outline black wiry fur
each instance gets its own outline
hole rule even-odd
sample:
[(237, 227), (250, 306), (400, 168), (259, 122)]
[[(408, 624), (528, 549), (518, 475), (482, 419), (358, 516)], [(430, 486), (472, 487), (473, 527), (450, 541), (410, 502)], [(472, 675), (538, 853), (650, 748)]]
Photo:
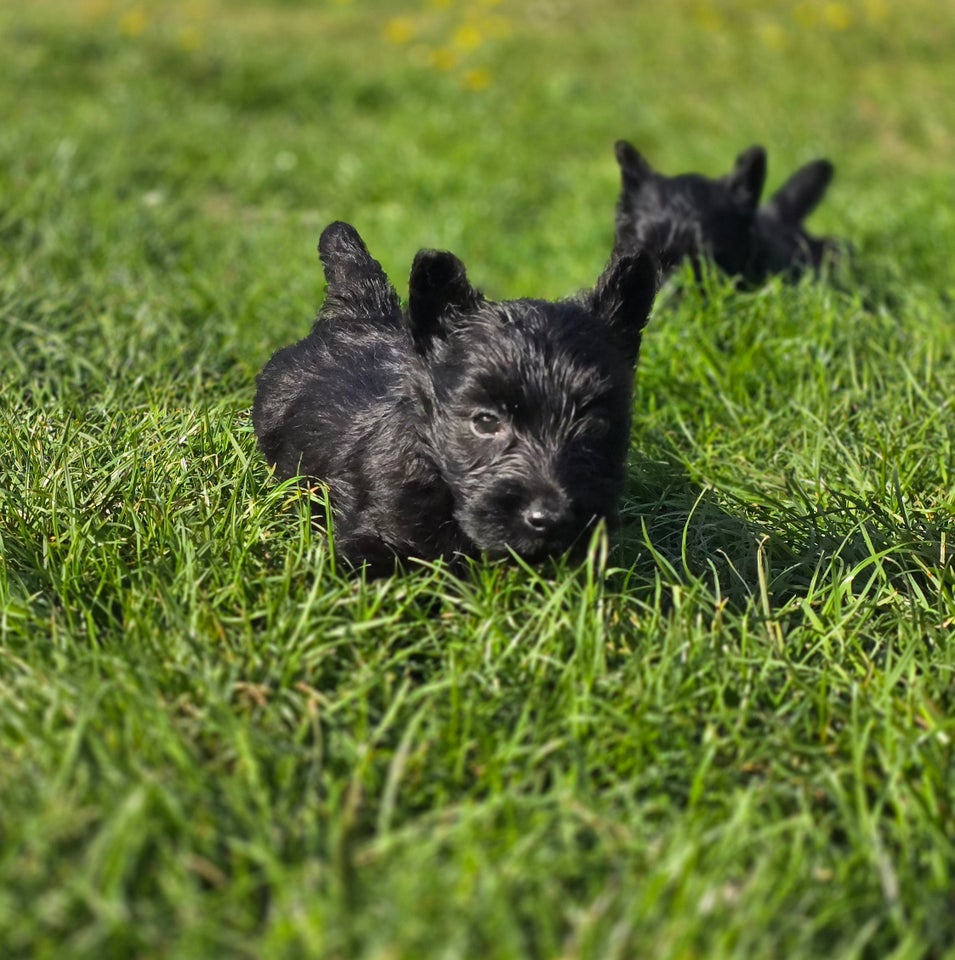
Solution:
[(411, 268), (409, 308), (403, 315), (394, 290), (352, 226), (335, 222), (324, 231), (319, 248), (328, 284), (327, 299), (309, 336), (277, 352), (259, 375), (252, 417), (260, 446), (280, 477), (302, 476), (328, 485), (338, 553), (355, 566), (366, 562), (376, 574), (390, 571), (396, 560), (485, 553), (496, 558), (512, 550), (532, 561), (574, 549), (597, 520), (613, 522), (629, 442), (633, 373), (655, 290), (655, 267), (649, 255), (619, 257), (599, 279), (593, 291), (556, 303), (536, 300), (488, 301), (469, 283), (463, 263), (448, 252), (421, 251)]
[(686, 259), (692, 262), (698, 275), (700, 261), (708, 258), (728, 274), (754, 286), (775, 273), (794, 279), (807, 269), (817, 270), (837, 249), (832, 239), (812, 237), (802, 223), (823, 197), (835, 170), (828, 160), (817, 160), (799, 169), (764, 205), (758, 205), (768, 171), (765, 149), (753, 145), (737, 157), (733, 171), (717, 179), (694, 173), (669, 177), (656, 172), (632, 144), (621, 140), (614, 146), (623, 181), (616, 210), (615, 255), (647, 249), (656, 255), (665, 276)]

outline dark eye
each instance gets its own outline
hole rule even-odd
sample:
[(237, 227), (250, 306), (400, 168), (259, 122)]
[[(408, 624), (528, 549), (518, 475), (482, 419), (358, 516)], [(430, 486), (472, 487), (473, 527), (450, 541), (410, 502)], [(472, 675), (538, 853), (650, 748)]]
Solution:
[(486, 410), (482, 410), (473, 414), (471, 418), (471, 423), (472, 429), (476, 435), (490, 437), (500, 432), (503, 426), (501, 419), (496, 413)]

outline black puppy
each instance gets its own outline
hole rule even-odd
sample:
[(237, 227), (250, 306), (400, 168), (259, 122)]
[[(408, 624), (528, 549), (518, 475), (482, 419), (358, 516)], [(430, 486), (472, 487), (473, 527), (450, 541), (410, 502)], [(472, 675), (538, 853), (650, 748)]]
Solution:
[(325, 229), (318, 246), (328, 285), (326, 300), (308, 337), (275, 353), (259, 376), (252, 417), (260, 446), (280, 477), (302, 476), (328, 485), (337, 552), (353, 565), (369, 564), (373, 575), (393, 571), (396, 560), (515, 552), (533, 562), (580, 546), (597, 520), (614, 521), (630, 437), (632, 386), (641, 337), (655, 294), (655, 264), (645, 253), (615, 259), (590, 292), (556, 303), (530, 299), (490, 302), (469, 283), (463, 263), (449, 252), (421, 251), (413, 262), (408, 310), (403, 314), (393, 287), (352, 226), (338, 222)]
[(698, 270), (701, 259), (708, 258), (730, 275), (743, 275), (753, 255), (756, 212), (766, 175), (766, 153), (761, 147), (752, 147), (738, 157), (733, 171), (717, 180), (693, 173), (669, 177), (656, 172), (631, 143), (621, 140), (614, 145), (622, 179), (622, 187), (616, 210), (615, 255), (623, 255), (634, 249), (645, 249), (654, 253), (664, 274), (671, 273), (683, 260), (690, 260)]
[(669, 177), (656, 172), (630, 143), (620, 140), (614, 146), (623, 184), (616, 208), (615, 256), (643, 248), (657, 255), (663, 275), (669, 274), (684, 260), (690, 261), (699, 277), (701, 260), (709, 259), (729, 275), (739, 277), (744, 284), (754, 285), (779, 272), (794, 280), (807, 269), (818, 269), (837, 248), (832, 240), (812, 237), (805, 229), (802, 221), (819, 204), (835, 170), (829, 161), (819, 159), (799, 169), (764, 205), (758, 206), (768, 170), (765, 149), (753, 145), (737, 157), (733, 171), (720, 178), (710, 178), (696, 173)]

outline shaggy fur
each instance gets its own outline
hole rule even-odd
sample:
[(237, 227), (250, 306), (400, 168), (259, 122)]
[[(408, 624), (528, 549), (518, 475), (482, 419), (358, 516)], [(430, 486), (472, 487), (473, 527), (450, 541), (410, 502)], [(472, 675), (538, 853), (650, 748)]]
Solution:
[(420, 251), (411, 269), (409, 306), (403, 314), (393, 287), (352, 226), (335, 222), (324, 231), (318, 247), (328, 284), (326, 300), (308, 337), (275, 353), (259, 376), (252, 417), (261, 449), (282, 478), (297, 476), (328, 485), (338, 554), (354, 565), (368, 564), (374, 574), (392, 571), (396, 560), (515, 552), (533, 562), (578, 547), (597, 520), (614, 521), (629, 443), (633, 377), (642, 335), (655, 294), (655, 264), (645, 253), (616, 259), (589, 292), (556, 303), (537, 300), (489, 301), (469, 283), (463, 263), (448, 252)]
[(614, 146), (623, 181), (616, 210), (615, 255), (624, 255), (635, 250), (649, 250), (657, 256), (664, 277), (687, 259), (699, 277), (701, 259), (709, 259), (730, 276), (738, 277), (744, 284), (757, 285), (776, 273), (795, 279), (808, 269), (817, 270), (837, 249), (832, 239), (814, 237), (805, 230), (804, 219), (821, 201), (835, 170), (828, 160), (817, 160), (797, 170), (765, 204), (759, 205), (767, 170), (766, 151), (760, 146), (751, 147), (739, 155), (731, 172), (716, 179), (693, 173), (669, 177), (656, 172), (632, 144), (621, 140)]

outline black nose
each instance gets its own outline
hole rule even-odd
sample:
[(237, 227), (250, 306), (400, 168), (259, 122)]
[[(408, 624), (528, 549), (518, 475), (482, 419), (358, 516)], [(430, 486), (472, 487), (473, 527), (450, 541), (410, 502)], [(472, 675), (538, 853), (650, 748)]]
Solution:
[(548, 533), (566, 524), (569, 518), (569, 505), (557, 499), (540, 497), (533, 500), (526, 506), (522, 515), (525, 524), (533, 531), (538, 534)]

